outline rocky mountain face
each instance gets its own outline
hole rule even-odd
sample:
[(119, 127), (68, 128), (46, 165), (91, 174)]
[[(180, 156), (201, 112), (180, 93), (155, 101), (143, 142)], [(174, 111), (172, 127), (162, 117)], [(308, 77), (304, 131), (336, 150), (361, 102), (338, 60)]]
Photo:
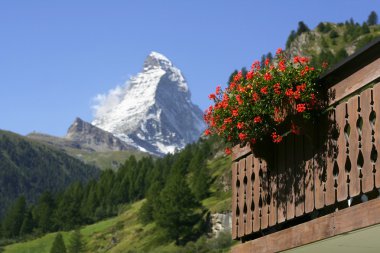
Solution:
[(191, 95), (185, 79), (180, 70), (173, 65), (171, 61), (161, 54), (153, 52), (145, 59), (142, 71), (128, 81), (125, 86), (116, 88), (110, 92), (96, 108), (95, 117), (92, 124), (115, 135), (123, 141), (142, 150), (153, 154), (162, 155), (182, 148), (187, 144), (196, 141), (200, 136), (205, 127), (202, 116), (203, 114), (199, 107), (195, 105), (191, 102)]
[(116, 137), (114, 135), (78, 118), (77, 117), (71, 126), (70, 126), (66, 135), (64, 138), (67, 140), (71, 141), (78, 147), (84, 149), (88, 149), (99, 152), (106, 151), (114, 151), (131, 150), (135, 149), (135, 148), (127, 144)]

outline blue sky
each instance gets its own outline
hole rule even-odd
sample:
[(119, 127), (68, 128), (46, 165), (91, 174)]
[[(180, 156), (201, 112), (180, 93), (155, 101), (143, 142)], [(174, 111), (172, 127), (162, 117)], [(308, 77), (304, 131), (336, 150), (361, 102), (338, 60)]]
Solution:
[(123, 83), (131, 76), (139, 72), (146, 56), (152, 51), (157, 51), (167, 56), (185, 75), (192, 94), (192, 100), (203, 109), (210, 105), (207, 96), (219, 84), (224, 84), (234, 69), (249, 66), (253, 60), (259, 59), (262, 54), (284, 46), (290, 31), (297, 28), (298, 21), (304, 21), (310, 28), (314, 28), (320, 21), (343, 22), (351, 17), (362, 24), (373, 9), (380, 15), (379, 0), (323, 0), (315, 1), (293, 0), (284, 1), (204, 0), (189, 0), (83, 1), (29, 1), (0, 1), (0, 128), (23, 134), (38, 131), (62, 137), (77, 115), (87, 121), (92, 121), (92, 112), (93, 98)]

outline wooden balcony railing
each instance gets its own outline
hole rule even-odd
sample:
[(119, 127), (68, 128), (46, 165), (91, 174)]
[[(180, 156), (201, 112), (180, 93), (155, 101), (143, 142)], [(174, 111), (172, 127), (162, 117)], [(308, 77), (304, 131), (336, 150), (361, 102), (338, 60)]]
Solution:
[[(363, 194), (369, 195), (377, 191), (380, 186), (380, 159), (378, 155), (380, 148), (380, 61), (378, 57), (366, 64), (326, 86), (330, 95), (327, 123), (320, 122), (308, 129), (308, 135), (288, 135), (282, 143), (274, 145), (267, 157), (255, 157), (249, 146), (242, 147), (236, 146), (233, 150), (232, 181), (233, 191), (232, 202), (232, 235), (234, 239), (250, 240), (287, 226), (293, 222), (311, 219), (316, 215), (336, 209), (347, 208), (356, 201), (360, 201)], [(334, 75), (345, 70), (338, 70)]]

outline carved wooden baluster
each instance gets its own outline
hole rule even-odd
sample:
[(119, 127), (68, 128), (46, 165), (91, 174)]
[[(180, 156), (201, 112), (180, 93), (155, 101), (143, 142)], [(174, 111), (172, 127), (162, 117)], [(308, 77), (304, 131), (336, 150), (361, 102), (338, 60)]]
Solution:
[(237, 234), (239, 223), (239, 215), (238, 194), (238, 173), (238, 162), (233, 162), (232, 165), (232, 180), (233, 184), (232, 189), (232, 205), (233, 203), (232, 210), (232, 238), (234, 239), (238, 238), (238, 232)]
[(286, 144), (285, 141), (284, 142), (277, 144), (277, 161), (276, 165), (278, 172), (277, 181), (278, 179), (277, 186), (277, 222), (280, 223), (284, 222), (286, 219), (286, 210), (287, 200), (286, 181), (287, 181), (285, 157)]
[(372, 89), (366, 89), (360, 94), (361, 102), (361, 115), (363, 120), (362, 131), (362, 140), (361, 138), (362, 149), (364, 160), (363, 158), (364, 163), (362, 167), (362, 192), (365, 193), (372, 191), (374, 187), (373, 166), (371, 162), (372, 137), (372, 131), (371, 127), (370, 116), (372, 109), (371, 100), (373, 96), (372, 93)]
[(246, 221), (245, 234), (251, 234), (252, 232), (253, 213), (252, 207), (254, 207), (254, 204), (252, 200), (253, 190), (254, 177), (253, 168), (253, 156), (251, 153), (246, 159), (246, 171), (247, 169), (246, 176), (247, 183), (246, 190), (246, 206), (247, 204)]
[[(325, 206), (331, 205), (335, 203), (335, 195), (336, 189), (335, 187), (337, 175), (339, 171), (339, 167), (336, 160), (337, 154), (336, 150), (337, 146), (336, 141), (338, 137), (339, 130), (334, 127), (331, 131), (331, 135), (328, 140), (327, 152), (326, 169), (325, 173), (323, 176), (325, 184), (325, 189), (324, 187), (325, 195)], [(329, 112), (329, 119), (332, 123), (333, 126), (336, 126), (336, 108), (335, 108)]]
[(380, 188), (380, 159), (378, 158), (378, 154), (380, 147), (380, 118), (378, 114), (380, 110), (380, 83), (377, 83), (373, 88), (373, 110), (374, 114), (373, 121), (373, 138), (374, 150), (373, 154), (375, 159), (373, 159), (375, 171), (375, 186), (376, 188)]
[(292, 175), (295, 175), (295, 181), (294, 185), (295, 193), (295, 213), (296, 217), (302, 216), (304, 214), (305, 208), (305, 169), (306, 171), (304, 160), (305, 149), (304, 140), (304, 136), (296, 135), (294, 136), (295, 142), (295, 149), (294, 147), (295, 152), (294, 157), (296, 162), (294, 164), (293, 168), (295, 173)]
[(260, 174), (259, 176), (260, 166), (259, 159), (255, 157), (253, 162), (254, 166), (253, 169), (255, 177), (253, 188), (253, 200), (254, 204), (253, 221), (253, 232), (256, 232), (260, 230), (260, 212), (261, 210), (259, 205), (260, 199)]
[(287, 198), (286, 213), (286, 219), (289, 220), (293, 219), (295, 216), (295, 193), (294, 189), (295, 179), (294, 174), (295, 176), (294, 169), (294, 152), (295, 154), (294, 136), (292, 135), (285, 139), (286, 146), (285, 155), (286, 165), (287, 183), (286, 181), (287, 189), (286, 194), (288, 194)]
[(305, 170), (305, 213), (311, 213), (314, 209), (315, 205), (314, 204), (315, 200), (314, 199), (314, 166), (313, 151), (315, 143), (314, 142), (314, 134), (312, 131), (312, 136), (305, 136), (308, 138), (304, 138), (304, 145), (305, 153), (304, 151), (305, 157), (303, 158), (307, 158)]
[(354, 197), (360, 194), (360, 182), (359, 171), (357, 167), (357, 159), (359, 155), (359, 133), (355, 127), (357, 123), (357, 119), (356, 117), (358, 109), (358, 96), (354, 96), (353, 98), (349, 99), (348, 104), (348, 121), (351, 128), (350, 136), (349, 141), (349, 156), (351, 164), (349, 189), (349, 193), (350, 197)]
[(319, 209), (324, 207), (324, 180), (323, 176), (325, 175), (326, 166), (326, 162), (327, 156), (325, 150), (325, 146), (326, 144), (321, 136), (321, 133), (317, 128), (315, 132), (316, 148), (313, 152), (314, 153), (313, 157), (314, 163), (314, 191), (315, 205), (315, 209)]
[(270, 191), (269, 190), (268, 173), (268, 169), (266, 161), (260, 159), (260, 163), (261, 175), (260, 180), (261, 178), (261, 189), (262, 205), (261, 210), (262, 208), (261, 215), (261, 229), (264, 229), (268, 227), (269, 219), (269, 205), (268, 201), (270, 197), (269, 196)]
[[(273, 226), (277, 224), (277, 187), (278, 179), (277, 181), (278, 175), (277, 160), (276, 153), (278, 152), (275, 152), (273, 166), (275, 168), (270, 168), (270, 178), (269, 176), (270, 184), (270, 195), (269, 214), (269, 226)], [(277, 146), (276, 144), (275, 148), (276, 150)]]
[(361, 113), (360, 96), (358, 96), (358, 109), (357, 107), (358, 117), (356, 123), (356, 127), (358, 134), (358, 149), (357, 164), (357, 168), (359, 172), (360, 185), (360, 189), (362, 193), (363, 185), (363, 180), (362, 182), (363, 176), (363, 171), (362, 171), (364, 164), (364, 158), (362, 149), (363, 147), (362, 146), (363, 126), (363, 119)]
[(337, 156), (336, 161), (339, 166), (339, 169), (337, 179), (337, 200), (340, 201), (347, 199), (348, 195), (348, 188), (347, 179), (348, 175), (345, 169), (345, 163), (348, 156), (348, 137), (346, 131), (347, 131), (346, 126), (349, 128), (347, 120), (347, 103), (342, 103), (337, 106), (336, 111), (336, 120), (337, 124), (336, 126), (339, 130), (339, 136), (337, 142)]
[(246, 165), (245, 162), (245, 158), (241, 158), (239, 161), (239, 182), (240, 186), (239, 191), (239, 208), (240, 212), (239, 221), (239, 225), (238, 236), (240, 237), (244, 236), (245, 230), (245, 215), (244, 210), (246, 205), (245, 200), (245, 189), (244, 185), (245, 169)]
[(374, 181), (375, 183), (376, 176), (376, 172), (377, 168), (376, 165), (378, 153), (377, 152), (376, 145), (375, 140), (376, 142), (375, 133), (376, 113), (374, 109), (374, 103), (375, 105), (374, 98), (374, 91), (375, 90), (371, 89), (371, 101), (370, 103), (371, 107), (371, 111), (369, 117), (371, 136), (371, 147), (370, 158), (372, 169), (372, 170)]

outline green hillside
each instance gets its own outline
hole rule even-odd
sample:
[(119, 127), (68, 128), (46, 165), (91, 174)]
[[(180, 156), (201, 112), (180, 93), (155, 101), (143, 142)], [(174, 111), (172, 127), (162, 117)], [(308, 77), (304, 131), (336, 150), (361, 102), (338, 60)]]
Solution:
[(127, 159), (132, 155), (134, 155), (138, 161), (141, 157), (147, 157), (149, 154), (136, 150), (112, 151), (108, 151), (98, 152), (88, 148), (82, 148), (77, 145), (72, 141), (68, 140), (67, 139), (49, 135), (37, 133), (30, 133), (26, 137), (33, 140), (60, 150), (75, 158), (80, 160), (87, 164), (95, 166), (101, 169), (116, 169), (120, 167), (124, 162)]
[[(139, 216), (142, 207), (146, 200), (141, 200), (130, 205), (126, 205), (116, 217), (101, 221), (92, 225), (85, 226), (80, 229), (87, 246), (86, 252), (156, 252), (165, 252), (169, 253), (180, 252), (194, 252), (195, 247), (204, 252), (229, 252), (232, 242), (229, 233), (223, 234), (217, 239), (211, 239), (204, 236), (200, 237), (196, 242), (191, 242), (184, 246), (176, 246), (173, 240), (168, 240), (163, 234), (161, 229), (153, 222), (145, 224), (140, 221)], [(230, 210), (231, 197), (230, 176), (229, 170), (231, 163), (230, 158), (225, 156), (222, 152), (218, 152), (213, 158), (208, 161), (207, 170), (212, 174), (213, 182), (210, 186), (210, 195), (202, 201), (204, 207), (213, 212), (224, 212)], [(4, 253), (48, 253), (55, 237), (56, 233), (51, 233), (36, 239), (25, 242), (9, 245), (4, 248)], [(69, 238), (72, 231), (62, 233), (67, 246), (69, 243)]]
[(331, 66), (355, 52), (373, 40), (380, 36), (380, 25), (375, 24), (369, 25), (365, 22), (361, 24), (357, 23), (352, 19), (345, 22), (336, 24), (328, 22), (321, 22), (314, 30), (310, 30), (300, 22), (297, 31), (292, 31), (289, 36), (286, 45), (286, 50), (292, 55), (298, 55), (309, 56), (314, 64), (322, 64), (322, 62), (328, 62)]
[(73, 182), (78, 181), (85, 182), (92, 178), (97, 178), (99, 175), (99, 170), (95, 167), (84, 163), (60, 151), (10, 132), (0, 130), (0, 218), (11, 202), (23, 194), (28, 202), (34, 202), (42, 192), (46, 191), (57, 192), (64, 189)]

